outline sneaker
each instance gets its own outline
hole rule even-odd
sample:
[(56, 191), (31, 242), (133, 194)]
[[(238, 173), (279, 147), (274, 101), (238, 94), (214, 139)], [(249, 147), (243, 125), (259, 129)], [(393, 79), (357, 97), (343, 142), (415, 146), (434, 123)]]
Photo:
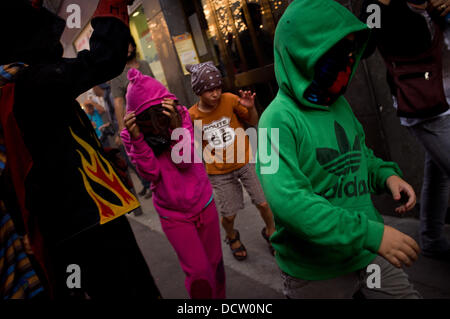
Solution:
[(139, 209), (134, 210), (134, 216), (139, 216), (143, 215), (143, 212), (141, 208), (137, 208)]
[(148, 199), (152, 198), (152, 192), (149, 188), (148, 191), (146, 195), (143, 197), (146, 199)]
[(138, 194), (140, 196), (144, 196), (146, 194), (147, 190), (148, 189), (144, 187)]

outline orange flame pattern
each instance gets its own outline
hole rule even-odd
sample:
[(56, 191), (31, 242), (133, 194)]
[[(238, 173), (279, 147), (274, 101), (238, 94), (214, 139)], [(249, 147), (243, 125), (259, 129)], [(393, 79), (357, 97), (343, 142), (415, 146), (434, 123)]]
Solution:
[[(100, 219), (100, 224), (104, 224), (114, 219), (139, 207), (140, 205), (135, 197), (124, 185), (111, 166), (108, 161), (104, 159), (101, 155), (86, 142), (75, 134), (71, 128), (69, 128), (73, 137), (82, 148), (89, 154), (90, 160), (88, 161), (80, 150), (77, 150), (81, 158), (82, 166), (79, 170), (82, 176), (85, 187), (88, 193), (95, 203), (98, 208)], [(120, 201), (122, 205), (116, 205), (104, 199), (94, 191), (89, 181), (89, 180), (93, 181), (106, 188), (114, 194)], [(102, 163), (106, 164), (106, 169), (105, 167)]]

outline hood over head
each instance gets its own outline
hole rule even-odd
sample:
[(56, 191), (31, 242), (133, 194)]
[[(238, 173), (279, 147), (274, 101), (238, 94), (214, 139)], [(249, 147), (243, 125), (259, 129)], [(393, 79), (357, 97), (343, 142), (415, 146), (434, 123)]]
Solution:
[(191, 65), (193, 64), (188, 64), (185, 66), (187, 71), (191, 73), (191, 82), (192, 88), (195, 94), (199, 96), (206, 91), (222, 86), (222, 76), (219, 70), (217, 69), (212, 61), (202, 63)]
[(146, 76), (136, 69), (133, 68), (128, 71), (127, 75), (129, 82), (127, 89), (126, 99), (127, 103), (126, 109), (127, 113), (134, 112), (138, 115), (147, 109), (154, 105), (162, 104), (163, 99), (167, 98), (177, 100), (176, 96), (169, 92), (165, 86), (157, 80), (149, 76)]
[(0, 65), (16, 62), (22, 62), (30, 65), (42, 63), (53, 62), (61, 58), (63, 53), (63, 48), (60, 42), (60, 38), (65, 28), (65, 21), (61, 18), (48, 10), (44, 7), (33, 7), (30, 0), (16, 0), (12, 1), (0, 1), (0, 37), (2, 40), (2, 50), (0, 50)]
[(358, 51), (355, 56), (356, 62), (353, 67), (352, 74), (353, 75), (363, 52), (369, 36), (369, 28), (347, 9), (334, 0), (295, 0), (288, 7), (279, 22), (275, 34), (274, 48), (275, 54), (275, 74), (280, 90), (303, 105), (308, 107), (326, 109), (327, 107), (309, 102), (304, 97), (305, 90), (312, 84), (315, 73), (315, 66), (319, 59), (341, 40), (352, 33), (356, 33), (359, 42)]

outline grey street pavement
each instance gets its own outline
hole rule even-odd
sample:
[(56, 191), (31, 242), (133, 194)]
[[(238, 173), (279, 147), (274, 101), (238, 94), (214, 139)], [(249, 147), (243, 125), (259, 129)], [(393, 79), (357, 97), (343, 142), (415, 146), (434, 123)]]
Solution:
[[(243, 261), (235, 260), (228, 246), (222, 241), (223, 253), (227, 279), (227, 297), (235, 299), (276, 299), (283, 298), (280, 274), (274, 258), (270, 254), (267, 244), (261, 236), (261, 230), (264, 224), (256, 208), (251, 203), (249, 197), (245, 194), (245, 208), (238, 213), (235, 226), (240, 232), (242, 241), (246, 246), (248, 253), (248, 258)], [(129, 214), (129, 219), (139, 245), (151, 270), (157, 284), (164, 298), (187, 299), (188, 295), (184, 286), (184, 274), (180, 266), (175, 252), (162, 231), (158, 217), (151, 200), (140, 197), (143, 213), (140, 217)], [(422, 256), (412, 267), (405, 269), (414, 285), (424, 298), (450, 298), (450, 262), (439, 261)], [(384, 215), (385, 224), (392, 226), (418, 240), (418, 220), (413, 218), (403, 218)], [(447, 224), (445, 231), (450, 239), (450, 226)], [(225, 234), (221, 228), (221, 236), (225, 239)]]

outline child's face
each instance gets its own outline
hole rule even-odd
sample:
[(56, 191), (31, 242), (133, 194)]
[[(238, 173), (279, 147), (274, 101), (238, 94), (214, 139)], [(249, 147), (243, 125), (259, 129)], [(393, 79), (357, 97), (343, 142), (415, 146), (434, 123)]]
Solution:
[(152, 148), (153, 151), (157, 156), (167, 150), (170, 146), (171, 140), (171, 136), (169, 131), (171, 119), (167, 115), (163, 114), (163, 109), (162, 105), (159, 105), (149, 108), (140, 114), (136, 116), (136, 124), (138, 125), (140, 132), (144, 135), (144, 139), (148, 145)]
[[(167, 129), (170, 123), (170, 119), (162, 113), (162, 106), (158, 105), (148, 109), (143, 112), (136, 117), (136, 124), (138, 125), (139, 129), (144, 135), (144, 136), (149, 135), (156, 135), (154, 136), (164, 135), (167, 133)], [(153, 115), (151, 114), (154, 110)]]
[(312, 83), (304, 93), (305, 98), (310, 102), (321, 105), (330, 105), (334, 103), (340, 95), (344, 94), (349, 83), (353, 69), (358, 49), (358, 44), (355, 33), (352, 33), (340, 41), (321, 57), (316, 64), (314, 79)]
[(158, 135), (159, 131), (154, 128), (153, 129), (152, 121), (149, 119), (144, 120), (137, 118), (136, 121), (137, 126), (138, 124), (139, 129), (145, 137), (147, 134)]
[(219, 104), (222, 92), (222, 88), (220, 87), (212, 89), (203, 92), (200, 96), (201, 99), (203, 103), (207, 104), (207, 105), (215, 107), (216, 106)]

